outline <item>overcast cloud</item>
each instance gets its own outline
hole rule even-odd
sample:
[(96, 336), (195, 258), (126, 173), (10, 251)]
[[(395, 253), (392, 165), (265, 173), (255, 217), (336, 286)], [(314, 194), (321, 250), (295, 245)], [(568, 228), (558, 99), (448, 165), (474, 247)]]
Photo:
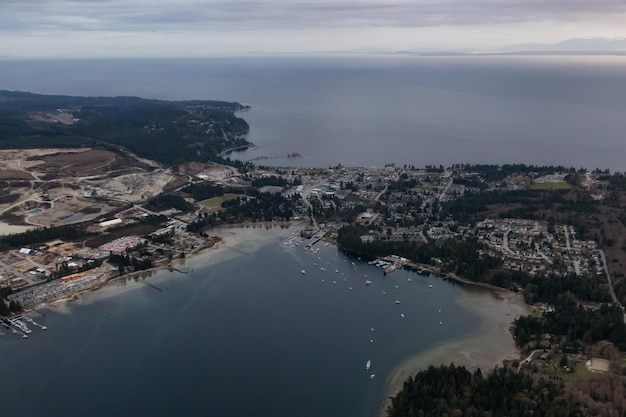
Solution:
[(280, 52), (306, 52), (371, 47), (384, 47), (396, 49), (425, 48), (492, 48), (510, 43), (555, 42), (574, 37), (626, 37), (626, 2), (622, 0), (430, 0), (354, 0), (350, 1), (252, 0), (0, 0), (0, 56), (192, 56), (257, 51)]

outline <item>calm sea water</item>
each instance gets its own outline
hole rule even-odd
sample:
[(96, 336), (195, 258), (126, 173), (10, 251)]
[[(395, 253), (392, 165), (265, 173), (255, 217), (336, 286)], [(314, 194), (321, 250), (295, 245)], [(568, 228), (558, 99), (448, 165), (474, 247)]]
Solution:
[(343, 164), (347, 166), (381, 166), (389, 162), (422, 166), (427, 164), (446, 165), (459, 162), (555, 164), (626, 171), (626, 153), (623, 143), (626, 124), (626, 57), (412, 57), (364, 56), (360, 57), (218, 58), (212, 59), (166, 60), (0, 61), (0, 88), (70, 95), (130, 95), (167, 99), (219, 99), (237, 101), (252, 105), (254, 109), (242, 115), (252, 125), (249, 138), (259, 148), (237, 155), (242, 159), (283, 156), (290, 151), (299, 152), (305, 157), (296, 161), (283, 158), (262, 160), (262, 164), (317, 166)]
[[(27, 341), (10, 334), (0, 340), (0, 386), (2, 414), (14, 416), (107, 416), (116, 415), (161, 416), (183, 415), (188, 416), (374, 416), (384, 396), (385, 381), (391, 370), (406, 358), (443, 341), (472, 331), (480, 325), (478, 318), (456, 303), (463, 289), (446, 282), (401, 270), (384, 277), (381, 269), (346, 257), (333, 246), (321, 247), (319, 254), (284, 246), (275, 233), (262, 247), (251, 233), (244, 242), (215, 256), (193, 259), (186, 265), (194, 270), (188, 274), (162, 272), (147, 280), (162, 290), (131, 281), (115, 296), (88, 295), (81, 302), (69, 304), (70, 314), (54, 309), (42, 309), (46, 316), (34, 318), (50, 328), (46, 333), (36, 328)], [(370, 359), (376, 379), (370, 380), (364, 364)], [(100, 293), (114, 292), (121, 287), (113, 287)], [(374, 282), (369, 286), (363, 285), (366, 278)]]

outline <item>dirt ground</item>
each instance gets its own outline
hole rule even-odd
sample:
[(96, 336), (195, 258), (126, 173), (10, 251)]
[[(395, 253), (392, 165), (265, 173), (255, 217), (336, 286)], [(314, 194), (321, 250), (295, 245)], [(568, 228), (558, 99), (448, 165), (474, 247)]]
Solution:
[[(0, 150), (0, 219), (15, 224), (31, 224), (37, 226), (51, 226), (89, 220), (105, 214), (125, 202), (140, 202), (157, 194), (175, 177), (171, 172), (146, 161), (135, 159), (131, 153), (119, 154), (109, 150), (85, 148), (72, 148), (64, 149), (53, 148), (46, 149)], [(112, 201), (116, 204), (107, 204)]]

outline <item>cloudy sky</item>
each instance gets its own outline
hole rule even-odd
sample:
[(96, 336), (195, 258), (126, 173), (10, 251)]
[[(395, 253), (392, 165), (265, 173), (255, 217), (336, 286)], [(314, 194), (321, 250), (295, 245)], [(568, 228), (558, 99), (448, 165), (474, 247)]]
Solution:
[(314, 52), (376, 47), (400, 50), (417, 48), (450, 49), (470, 48), (488, 50), (517, 43), (555, 43), (569, 38), (590, 37), (626, 37), (626, 0), (293, 0), (0, 0), (0, 57), (98, 57), (135, 56), (166, 57), (218, 55), (254, 52)]

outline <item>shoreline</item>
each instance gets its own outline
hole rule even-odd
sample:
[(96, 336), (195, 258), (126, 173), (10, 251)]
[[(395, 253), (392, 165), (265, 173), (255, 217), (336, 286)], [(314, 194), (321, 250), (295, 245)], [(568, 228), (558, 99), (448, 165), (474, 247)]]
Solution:
[[(480, 318), (481, 322), (478, 329), (472, 331), (466, 335), (447, 340), (427, 350), (416, 354), (406, 359), (395, 367), (387, 378), (385, 392), (377, 416), (382, 417), (387, 416), (387, 410), (391, 403), (391, 399), (401, 390), (406, 379), (431, 366), (447, 365), (453, 363), (458, 366), (463, 366), (471, 372), (479, 368), (484, 372), (489, 371), (500, 365), (507, 360), (520, 359), (520, 349), (516, 346), (510, 331), (511, 324), (515, 317), (528, 314), (529, 307), (524, 301), (521, 294), (500, 288), (477, 285), (470, 281), (459, 279), (459, 281), (470, 285), (464, 292), (458, 302)], [(486, 294), (491, 293), (491, 298)]]
[[(179, 258), (157, 266), (147, 269), (109, 277), (89, 287), (72, 294), (53, 300), (31, 306), (17, 314), (18, 316), (27, 314), (34, 311), (40, 314), (37, 310), (41, 308), (50, 307), (57, 308), (64, 305), (78, 301), (81, 297), (91, 294), (95, 295), (103, 289), (110, 286), (116, 282), (128, 279), (145, 274), (154, 274), (166, 270), (183, 274), (188, 274), (188, 268), (184, 268), (181, 264), (189, 262), (193, 263), (199, 259), (208, 256), (214, 257), (218, 254), (227, 250), (247, 240), (240, 237), (241, 233), (236, 233), (249, 229), (253, 230), (260, 229), (270, 229), (277, 228), (287, 231), (302, 224), (300, 221), (291, 221), (289, 222), (270, 222), (244, 223), (233, 225), (225, 225), (216, 227), (210, 230), (209, 235), (218, 239), (214, 245), (203, 247), (194, 252), (188, 253), (185, 258)], [(223, 258), (216, 258), (217, 261)]]

